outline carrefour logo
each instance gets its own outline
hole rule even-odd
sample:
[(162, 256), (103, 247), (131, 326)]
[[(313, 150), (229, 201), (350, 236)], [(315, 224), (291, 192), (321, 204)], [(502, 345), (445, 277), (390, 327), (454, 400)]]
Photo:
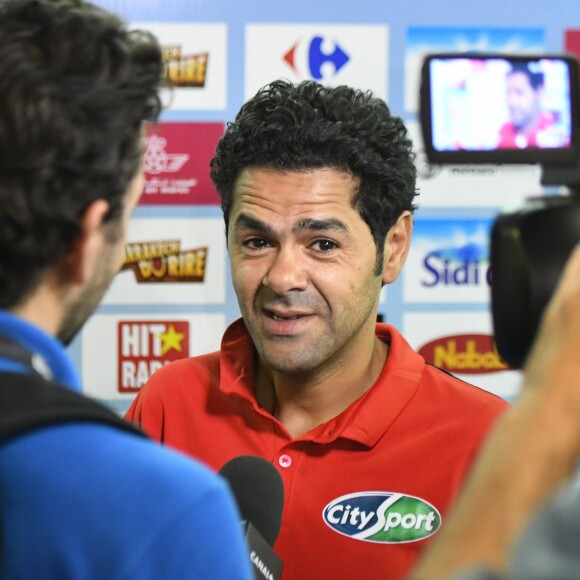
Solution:
[(329, 64), (334, 71), (335, 75), (346, 65), (350, 58), (340, 45), (334, 41), (319, 35), (317, 35), (307, 40), (300, 40), (293, 44), (283, 57), (286, 62), (298, 76), (308, 76), (317, 81), (321, 81), (324, 77), (323, 70), (323, 65)]
[(402, 543), (418, 541), (433, 535), (441, 526), (441, 517), (437, 509), (426, 501), (416, 497), (392, 492), (360, 492), (342, 496), (335, 499), (325, 506), (322, 515), (326, 524), (336, 532), (357, 540), (379, 543)]

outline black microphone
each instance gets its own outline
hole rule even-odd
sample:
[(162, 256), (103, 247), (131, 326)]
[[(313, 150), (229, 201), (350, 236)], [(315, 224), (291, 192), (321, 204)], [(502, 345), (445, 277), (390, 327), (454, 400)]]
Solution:
[(281, 476), (271, 463), (257, 456), (239, 456), (229, 461), (220, 469), (219, 474), (226, 479), (236, 500), (240, 512), (256, 580), (279, 580), (282, 572), (282, 562), (272, 548), (279, 534), (284, 500), (284, 490)]

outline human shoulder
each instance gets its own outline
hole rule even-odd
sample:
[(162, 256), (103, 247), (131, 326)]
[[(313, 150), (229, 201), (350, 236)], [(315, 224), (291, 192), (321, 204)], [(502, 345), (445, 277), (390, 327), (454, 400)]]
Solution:
[(483, 417), (487, 415), (495, 416), (508, 407), (508, 403), (503, 399), (492, 393), (462, 380), (449, 373), (426, 362), (424, 358), (412, 348), (400, 332), (395, 328), (386, 324), (377, 324), (377, 336), (390, 346), (389, 358), (387, 362), (391, 370), (396, 370), (396, 375), (404, 375), (412, 380), (417, 386), (415, 404), (423, 402), (434, 413), (447, 413), (450, 408), (460, 408)]
[(120, 469), (134, 483), (132, 492), (143, 526), (147, 526), (150, 535), (148, 539), (149, 550), (143, 550), (143, 560), (135, 563), (134, 570), (127, 570), (127, 577), (139, 577), (149, 569), (156, 570), (165, 577), (172, 578), (210, 577), (222, 580), (249, 578), (249, 564), (239, 524), (240, 517), (227, 483), (207, 466), (181, 453), (147, 440), (134, 441), (124, 437), (127, 447), (122, 454), (132, 456)]
[(171, 389), (176, 389), (184, 385), (191, 385), (192, 380), (196, 382), (212, 382), (219, 378), (220, 370), (220, 351), (214, 352), (187, 358), (177, 360), (164, 365), (152, 374), (149, 380), (139, 393), (147, 392), (150, 394), (156, 391)]
[(175, 361), (162, 366), (153, 374), (138, 394), (138, 401), (152, 401), (162, 398), (166, 398), (180, 392), (186, 392), (191, 395), (192, 386), (203, 389), (208, 388), (212, 390), (219, 387), (222, 380), (229, 381), (234, 380), (243, 373), (245, 367), (253, 365), (254, 349), (250, 336), (246, 329), (242, 319), (238, 319), (227, 328), (222, 339), (220, 350)]
[[(19, 438), (4, 447), (1, 456), (3, 489), (16, 505), (27, 506), (24, 517), (29, 531), (26, 542), (44, 545), (43, 553), (63, 552), (65, 561), (72, 550), (89, 570), (100, 570), (104, 575), (87, 577), (130, 578), (190, 578), (193, 570), (208, 566), (208, 552), (221, 550), (222, 543), (211, 537), (215, 526), (238, 547), (236, 561), (239, 568), (242, 551), (237, 511), (224, 481), (201, 463), (146, 439), (104, 424), (90, 423), (68, 423), (47, 428)], [(60, 522), (58, 530), (54, 529), (53, 521)], [(79, 528), (77, 522), (91, 522)]]
[[(66, 485), (67, 475), (71, 472), (92, 474), (86, 485), (107, 488), (106, 493), (116, 490), (118, 485), (130, 485), (138, 496), (154, 489), (157, 497), (164, 492), (178, 502), (180, 493), (189, 503), (193, 496), (222, 485), (221, 479), (217, 478), (210, 468), (180, 452), (162, 446), (147, 437), (142, 437), (107, 424), (92, 422), (71, 422), (40, 429), (16, 439), (14, 445), (21, 445), (19, 451), (21, 458), (45, 456), (45, 460), (39, 464), (39, 470), (46, 466), (48, 470), (54, 470), (55, 465), (60, 465), (64, 471), (63, 485)], [(71, 458), (80, 460), (65, 468)]]
[(440, 396), (451, 399), (455, 399), (466, 405), (474, 405), (480, 408), (483, 406), (492, 410), (500, 411), (508, 407), (509, 403), (501, 397), (485, 389), (463, 380), (444, 370), (426, 362), (423, 380), (431, 391), (439, 390)]

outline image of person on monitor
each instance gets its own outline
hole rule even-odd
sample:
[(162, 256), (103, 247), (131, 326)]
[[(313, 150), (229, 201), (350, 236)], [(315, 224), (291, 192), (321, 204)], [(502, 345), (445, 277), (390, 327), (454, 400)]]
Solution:
[(538, 63), (528, 62), (514, 62), (506, 77), (506, 104), (510, 119), (500, 127), (499, 148), (521, 149), (529, 147), (550, 148), (567, 146), (569, 142), (569, 137), (559, 125), (558, 113), (546, 109), (544, 105), (545, 81), (545, 74), (536, 67)]

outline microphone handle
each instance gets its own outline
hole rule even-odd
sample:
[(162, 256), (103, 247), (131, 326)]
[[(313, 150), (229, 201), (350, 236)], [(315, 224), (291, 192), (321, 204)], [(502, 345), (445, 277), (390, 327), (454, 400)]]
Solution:
[(283, 566), (281, 560), (268, 543), (254, 526), (250, 522), (244, 521), (242, 523), (252, 565), (255, 580), (280, 580)]

